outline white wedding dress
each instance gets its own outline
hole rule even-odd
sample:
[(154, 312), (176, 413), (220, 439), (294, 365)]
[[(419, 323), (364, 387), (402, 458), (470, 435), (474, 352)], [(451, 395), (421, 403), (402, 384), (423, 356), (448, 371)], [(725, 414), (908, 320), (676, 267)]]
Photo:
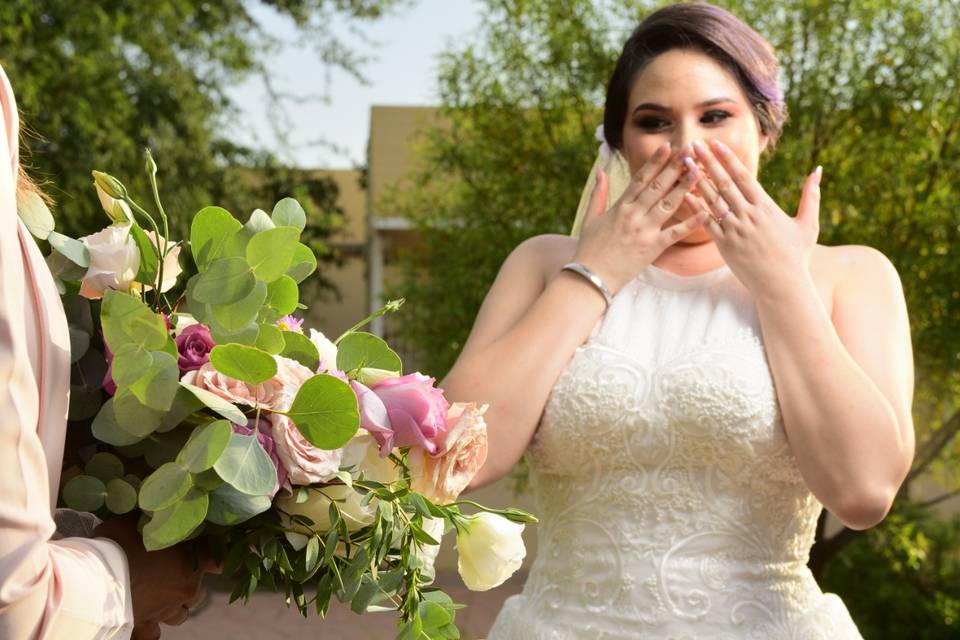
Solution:
[(727, 266), (695, 276), (682, 276), (651, 266), (619, 292), (585, 344), (578, 348), (549, 397), (541, 424), (528, 452), (540, 548), (522, 593), (508, 599), (487, 640), (585, 640), (618, 639), (708, 640), (845, 640), (862, 639), (839, 596), (822, 592), (806, 566), (821, 505), (804, 484), (785, 435), (752, 298)]

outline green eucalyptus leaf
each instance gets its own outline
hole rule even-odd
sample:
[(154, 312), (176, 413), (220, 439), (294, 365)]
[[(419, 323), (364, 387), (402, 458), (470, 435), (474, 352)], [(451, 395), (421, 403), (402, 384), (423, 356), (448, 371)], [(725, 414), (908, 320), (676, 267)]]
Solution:
[(223, 253), (221, 257), (238, 257), (245, 258), (246, 254), (246, 249), (250, 239), (246, 229), (242, 228), (231, 235), (225, 242)]
[(106, 487), (101, 479), (88, 475), (80, 475), (73, 478), (64, 485), (63, 494), (64, 501), (68, 507), (76, 510), (93, 512), (103, 506), (106, 495)]
[(195, 298), (195, 292), (196, 286), (200, 278), (200, 274), (195, 274), (188, 279), (185, 289), (185, 296), (188, 308), (190, 313), (198, 322), (209, 325), (212, 318), (212, 306)]
[(142, 229), (137, 224), (131, 225), (131, 236), (139, 249), (140, 257), (140, 261), (136, 280), (141, 283), (156, 283), (159, 266), (159, 259), (157, 255), (158, 249)]
[(152, 362), (149, 368), (141, 378), (129, 386), (130, 391), (146, 406), (157, 411), (166, 412), (170, 409), (179, 386), (179, 377), (180, 373), (177, 358), (164, 351), (155, 351), (151, 354)]
[(191, 223), (191, 250), (198, 268), (201, 272), (205, 270), (209, 264), (220, 257), (229, 238), (243, 227), (228, 211), (219, 207), (205, 207), (198, 212)]
[(302, 243), (298, 243), (294, 250), (292, 261), (292, 266), (287, 270), (286, 274), (299, 284), (312, 274), (317, 269), (317, 262), (316, 257), (311, 249)]
[(146, 511), (159, 511), (169, 507), (186, 495), (193, 485), (191, 475), (186, 467), (178, 462), (168, 462), (157, 469), (144, 480), (139, 492), (139, 506)]
[(16, 200), (18, 215), (32, 235), (39, 240), (47, 240), (55, 228), (55, 221), (46, 203), (36, 191), (28, 190), (23, 193), (18, 193)]
[(126, 343), (115, 352), (112, 364), (111, 375), (117, 387), (127, 387), (146, 375), (153, 364), (152, 352), (145, 350), (135, 343)]
[(159, 428), (165, 413), (146, 406), (130, 391), (126, 389), (119, 389), (113, 399), (113, 411), (118, 425), (125, 431), (139, 438), (148, 436)]
[(284, 349), (281, 353), (282, 356), (296, 361), (303, 365), (312, 371), (316, 371), (319, 365), (320, 357), (317, 348), (312, 341), (304, 335), (297, 332), (285, 331), (282, 333), (285, 343)]
[(87, 333), (70, 326), (69, 331), (71, 363), (75, 363), (85, 355), (90, 345), (91, 335)]
[(103, 393), (99, 388), (93, 389), (88, 389), (81, 387), (71, 386), (68, 415), (68, 420), (73, 421), (84, 421), (93, 418), (100, 410), (103, 404)]
[(225, 483), (219, 476), (214, 469), (211, 468), (198, 474), (193, 474), (193, 480), (194, 486), (210, 493)]
[(247, 426), (247, 418), (236, 406), (222, 398), (206, 390), (181, 381), (180, 385), (191, 393), (207, 407), (219, 415), (234, 423), (244, 426)]
[(227, 526), (232, 526), (243, 522), (254, 516), (267, 511), (271, 505), (271, 498), (267, 495), (249, 495), (238, 490), (229, 484), (222, 484), (210, 494), (210, 504), (207, 516), (208, 520), (216, 524)]
[(85, 245), (80, 241), (61, 234), (55, 231), (51, 231), (48, 235), (47, 239), (52, 249), (65, 257), (76, 265), (85, 269), (89, 267), (90, 261), (89, 251)]
[(160, 433), (167, 432), (176, 427), (189, 415), (202, 409), (205, 405), (198, 398), (180, 384), (177, 390), (170, 408), (164, 415), (161, 423), (157, 430)]
[(320, 374), (312, 377), (303, 384), (298, 392), (288, 415), (309, 442), (320, 449), (333, 450), (342, 446), (355, 435), (359, 427), (359, 412), (357, 398), (349, 385), (338, 378), (330, 375)]
[(250, 266), (243, 257), (228, 257), (214, 260), (205, 271), (200, 274), (193, 288), (192, 293), (195, 299), (203, 303), (214, 305), (230, 304), (241, 300), (253, 290), (256, 280)]
[(106, 493), (105, 502), (108, 509), (114, 514), (121, 515), (131, 511), (137, 506), (137, 489), (125, 480), (120, 478), (116, 478), (109, 481), (106, 485)]
[(80, 281), (85, 275), (87, 271), (87, 267), (81, 267), (62, 254), (56, 251), (52, 251), (45, 259), (48, 266), (53, 276), (58, 279), (65, 281)]
[(353, 332), (344, 337), (338, 345), (337, 360), (337, 368), (343, 371), (349, 371), (363, 367), (402, 372), (402, 362), (398, 354), (391, 349), (384, 340), (372, 334), (364, 332)]
[(254, 385), (262, 383), (274, 377), (277, 373), (277, 363), (273, 356), (257, 348), (233, 344), (217, 345), (210, 353), (210, 362), (217, 371), (229, 377)]
[(169, 338), (163, 318), (130, 294), (109, 290), (105, 292), (101, 309), (101, 321), (105, 339), (109, 347), (116, 353), (123, 346), (131, 343), (147, 350), (158, 350), (163, 349)]
[(89, 460), (85, 466), (85, 470), (86, 474), (96, 477), (105, 483), (113, 479), (122, 477), (124, 474), (124, 466), (122, 461), (115, 455), (108, 452), (98, 452)]
[(259, 326), (256, 320), (252, 320), (240, 330), (236, 332), (231, 332), (222, 327), (214, 317), (211, 317), (207, 323), (211, 333), (211, 337), (215, 344), (239, 344), (249, 346), (255, 346), (259, 331)]
[(286, 275), (284, 275), (269, 284), (266, 300), (266, 304), (275, 310), (278, 314), (283, 315), (291, 314), (296, 310), (299, 299), (299, 292), (297, 284), (293, 279)]
[(196, 428), (179, 454), (178, 459), (192, 473), (197, 474), (212, 468), (225, 449), (230, 439), (232, 432), (231, 424), (226, 420), (218, 420)]
[(247, 436), (232, 432), (229, 443), (213, 467), (221, 478), (240, 492), (250, 495), (269, 495), (273, 490), (277, 481), (276, 469), (255, 435)]
[(154, 469), (157, 469), (165, 464), (176, 461), (178, 455), (188, 439), (191, 431), (187, 428), (181, 428), (165, 433), (156, 432), (149, 437), (145, 444), (143, 456), (148, 465)]
[(279, 227), (260, 232), (251, 238), (246, 250), (246, 258), (257, 279), (269, 283), (279, 278), (291, 267), (300, 234), (298, 229), (291, 227)]
[(293, 227), (302, 232), (306, 225), (306, 215), (304, 209), (296, 199), (288, 197), (282, 199), (276, 203), (272, 212), (272, 219), (276, 226), (286, 226)]
[(276, 355), (281, 354), (285, 347), (285, 343), (284, 338), (280, 329), (273, 325), (267, 324), (260, 325), (256, 343), (256, 347), (272, 355)]
[(235, 333), (241, 331), (255, 321), (268, 296), (268, 288), (265, 283), (257, 281), (254, 287), (247, 296), (231, 304), (217, 305), (212, 305), (212, 313), (218, 324), (226, 332)]
[(154, 551), (172, 546), (188, 538), (193, 531), (205, 520), (209, 503), (209, 495), (193, 487), (185, 495), (171, 506), (163, 510), (153, 513), (151, 520), (146, 524), (143, 530), (144, 545), (147, 551)]
[(68, 324), (71, 346), (71, 363), (78, 362), (87, 352), (94, 329), (90, 301), (78, 295), (68, 295), (61, 298)]
[(362, 576), (360, 585), (355, 595), (351, 601), (351, 610), (358, 614), (362, 614), (366, 612), (367, 608), (373, 600), (380, 592), (380, 586), (376, 580), (367, 575)]
[(244, 231), (248, 236), (252, 237), (260, 232), (275, 228), (277, 226), (267, 213), (260, 209), (256, 209), (252, 213), (248, 221), (244, 226)]
[(96, 415), (91, 426), (92, 435), (98, 440), (116, 446), (123, 446), (132, 445), (141, 441), (143, 437), (132, 434), (121, 427), (116, 418), (114, 410), (114, 399), (110, 398), (105, 402)]

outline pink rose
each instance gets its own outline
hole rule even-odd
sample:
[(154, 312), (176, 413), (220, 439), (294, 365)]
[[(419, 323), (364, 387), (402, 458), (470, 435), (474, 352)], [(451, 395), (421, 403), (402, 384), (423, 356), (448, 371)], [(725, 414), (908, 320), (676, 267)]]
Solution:
[(418, 373), (414, 373), (399, 377), (387, 378), (369, 387), (352, 380), (351, 385), (357, 395), (361, 416), (361, 426), (373, 434), (380, 444), (381, 456), (387, 456), (394, 447), (410, 446), (422, 448), (434, 454), (447, 431), (446, 416), (450, 406), (443, 396), (443, 391), (433, 386), (435, 379)]
[(273, 414), (268, 417), (272, 424), (272, 435), (279, 461), (287, 473), (290, 484), (298, 486), (327, 482), (333, 478), (340, 468), (343, 450), (325, 450), (317, 448), (307, 441), (293, 422), (284, 415)]
[(278, 371), (274, 378), (257, 385), (253, 385), (233, 379), (218, 372), (209, 361), (199, 368), (188, 372), (183, 376), (182, 381), (211, 392), (232, 403), (250, 406), (260, 406), (266, 409), (288, 410), (300, 386), (314, 374), (308, 369), (296, 361), (279, 356), (274, 356), (278, 366)]
[(216, 346), (211, 336), (209, 328), (199, 323), (187, 327), (174, 339), (179, 353), (178, 365), (182, 373), (198, 369), (209, 361), (209, 352)]
[(483, 415), (487, 409), (487, 405), (478, 408), (476, 403), (455, 403), (450, 409), (447, 417), (448, 431), (440, 449), (433, 456), (421, 449), (411, 450), (408, 460), (411, 477), (411, 488), (437, 504), (448, 504), (455, 501), (473, 479), (486, 460), (488, 448), (487, 428)]
[[(276, 443), (271, 435), (271, 424), (266, 419), (260, 419), (258, 423), (257, 436), (259, 442), (270, 458), (277, 472), (277, 483), (269, 495), (272, 499), (285, 483), (288, 475), (286, 469), (282, 464), (278, 455)], [(234, 424), (232, 426), (234, 432), (242, 435), (249, 436), (253, 434), (253, 428)]]

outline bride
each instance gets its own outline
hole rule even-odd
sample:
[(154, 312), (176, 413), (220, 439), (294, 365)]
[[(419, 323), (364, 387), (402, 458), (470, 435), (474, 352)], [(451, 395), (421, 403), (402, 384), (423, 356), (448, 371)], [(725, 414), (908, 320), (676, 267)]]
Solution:
[(865, 529), (883, 520), (911, 463), (914, 447), (911, 408), (913, 368), (907, 313), (898, 273), (883, 255), (869, 247), (817, 245), (821, 169), (806, 177), (796, 217), (788, 216), (755, 179), (761, 155), (772, 150), (786, 117), (773, 49), (757, 33), (726, 11), (701, 3), (672, 5), (647, 17), (627, 40), (609, 84), (604, 115), (605, 145), (584, 197), (573, 236), (541, 235), (521, 243), (506, 260), (484, 302), (462, 353), (442, 385), (449, 397), (482, 398), (489, 404), (490, 455), (474, 486), (500, 479), (527, 452), (539, 518), (539, 550), (522, 594), (508, 599), (488, 640), (664, 638), (816, 638), (842, 640), (861, 637), (839, 597), (821, 592), (806, 566), (818, 516), (824, 507), (850, 528)]

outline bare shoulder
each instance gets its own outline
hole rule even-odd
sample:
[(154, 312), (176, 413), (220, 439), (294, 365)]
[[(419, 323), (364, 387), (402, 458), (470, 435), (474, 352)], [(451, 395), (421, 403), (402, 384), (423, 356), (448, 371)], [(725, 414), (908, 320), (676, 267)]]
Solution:
[(870, 277), (899, 278), (895, 267), (887, 256), (875, 248), (864, 245), (846, 245), (830, 246), (818, 245), (814, 260), (820, 262), (820, 266), (834, 273), (838, 282), (846, 282), (864, 277)]
[(895, 267), (888, 257), (873, 247), (862, 245), (845, 245), (831, 246), (817, 245), (810, 270), (818, 284), (829, 290), (836, 303), (840, 298), (848, 297), (852, 294), (860, 296), (871, 292), (882, 295), (898, 294), (902, 296), (902, 291), (900, 277)]
[(520, 243), (513, 251), (508, 260), (517, 261), (536, 269), (545, 284), (551, 275), (560, 269), (562, 265), (570, 261), (575, 253), (578, 241), (574, 237), (558, 234), (540, 234), (529, 238)]

